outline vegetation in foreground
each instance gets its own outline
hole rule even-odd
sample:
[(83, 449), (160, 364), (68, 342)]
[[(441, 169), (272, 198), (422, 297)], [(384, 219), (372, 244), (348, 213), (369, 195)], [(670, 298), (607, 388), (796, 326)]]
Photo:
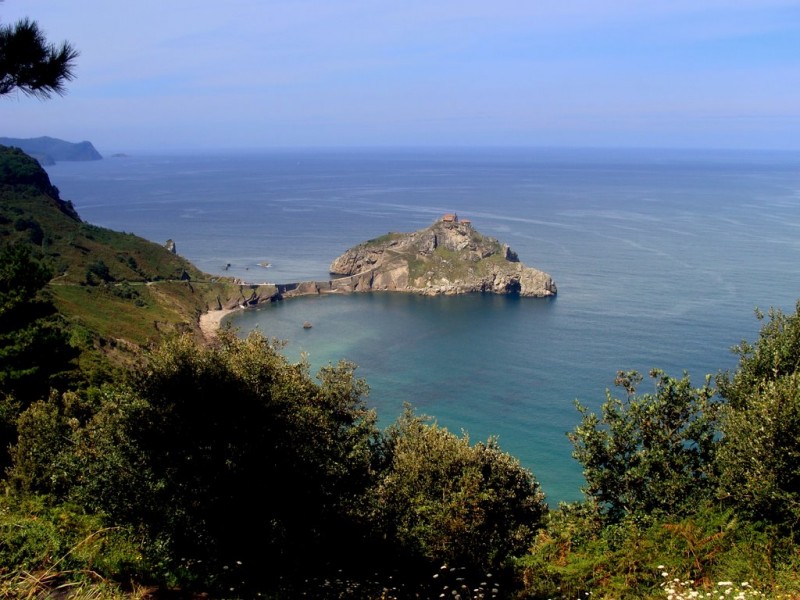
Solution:
[[(739, 367), (694, 387), (688, 377), (622, 372), (598, 414), (577, 404), (576, 427), (569, 435), (586, 478), (585, 501), (548, 509), (537, 479), (491, 440), (479, 444), (453, 434), (408, 408), (393, 426), (381, 432), (365, 402), (367, 387), (349, 363), (329, 366), (314, 377), (306, 365), (287, 362), (278, 343), (253, 333), (244, 340), (225, 330), (211, 346), (200, 341), (192, 325), (208, 298), (196, 291), (203, 276), (165, 250), (132, 236), (86, 226), (28, 160), (11, 150), (0, 163), (0, 236), (0, 427), (5, 494), (0, 499), (0, 596), (11, 598), (269, 597), (276, 598), (586, 598), (798, 597), (800, 495), (800, 313), (759, 315), (764, 324), (758, 339), (738, 346)], [(171, 313), (159, 302), (176, 290)]]
[[(797, 525), (800, 514), (800, 409), (798, 381), (800, 354), (800, 303), (792, 316), (771, 311), (756, 343), (739, 345), (739, 368), (693, 389), (689, 380), (653, 371), (654, 393), (636, 393), (643, 379), (638, 373), (620, 373), (621, 400), (609, 394), (599, 416), (578, 405), (580, 421), (570, 436), (587, 480), (585, 501), (548, 510), (536, 480), (492, 441), (473, 445), (408, 410), (389, 431), (376, 431), (374, 415), (365, 408), (366, 384), (355, 377), (353, 364), (324, 368), (315, 381), (304, 364), (288, 364), (276, 343), (255, 334), (243, 340), (226, 331), (215, 346), (203, 346), (191, 335), (197, 314), (230, 288), (212, 286), (197, 294), (198, 271), (144, 240), (84, 224), (35, 162), (17, 150), (0, 147), (0, 447), (5, 493), (0, 499), (0, 596), (10, 598), (142, 598), (158, 596), (373, 598), (647, 598), (799, 598)], [(70, 44), (49, 45), (33, 21), (0, 27), (0, 96), (15, 90), (43, 98), (63, 93), (78, 54)]]

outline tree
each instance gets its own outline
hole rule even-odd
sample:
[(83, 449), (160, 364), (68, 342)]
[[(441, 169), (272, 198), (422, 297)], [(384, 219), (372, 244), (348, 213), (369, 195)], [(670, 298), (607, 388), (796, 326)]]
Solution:
[[(734, 349), (741, 359), (734, 373), (725, 373), (718, 378), (720, 393), (730, 402), (723, 414), (722, 424), (723, 440), (719, 455), (722, 491), (740, 510), (751, 518), (767, 521), (795, 531), (800, 527), (800, 301), (795, 312), (787, 315), (778, 310), (771, 310), (754, 345), (744, 341)], [(757, 313), (758, 319), (764, 319), (764, 314)]]
[(512, 555), (524, 552), (528, 547), (546, 512), (544, 496), (536, 479), (513, 458), (500, 450), (495, 440), (471, 445), (468, 437), (459, 437), (415, 414), (407, 406), (405, 412), (388, 432), (387, 446), (388, 463), (376, 492), (377, 521), (386, 528), (385, 535), (391, 545), (407, 557), (473, 569), (496, 568)]
[(80, 53), (70, 44), (64, 41), (59, 46), (48, 43), (36, 22), (26, 18), (13, 25), (0, 25), (0, 96), (8, 94), (17, 89), (30, 96), (42, 99), (50, 98), (53, 94), (62, 95), (66, 93), (65, 83), (74, 79), (75, 62)]
[(714, 489), (714, 459), (717, 446), (718, 400), (708, 378), (702, 388), (692, 389), (688, 374), (679, 380), (670, 377), (657, 369), (649, 373), (656, 386), (655, 394), (636, 395), (636, 389), (643, 377), (637, 372), (619, 372), (615, 383), (627, 392), (625, 399), (614, 398), (609, 391), (599, 417), (576, 402), (576, 406), (582, 417), (581, 423), (568, 435), (574, 447), (573, 456), (583, 465), (586, 482), (585, 492), (613, 522), (627, 515), (658, 513), (668, 515), (683, 514), (695, 508), (701, 500), (710, 497)]
[(75, 353), (68, 343), (67, 335), (52, 303), (41, 293), (50, 278), (50, 271), (33, 257), (27, 245), (20, 243), (0, 248), (0, 466), (6, 466), (5, 448), (15, 439), (15, 421), (19, 414), (35, 400), (46, 398), (50, 390), (68, 370)]
[(743, 341), (732, 349), (739, 358), (739, 362), (734, 372), (723, 373), (716, 379), (721, 394), (736, 409), (745, 408), (755, 392), (768, 383), (800, 371), (800, 301), (797, 301), (794, 314), (786, 314), (779, 310), (771, 309), (766, 316), (760, 311), (756, 310), (756, 319), (764, 322), (760, 330), (758, 340), (754, 343)]
[(28, 246), (22, 243), (0, 248), (0, 396), (10, 395), (27, 404), (34, 400), (46, 397), (53, 382), (53, 378), (67, 369), (75, 353), (69, 346), (65, 332), (54, 307), (42, 290), (50, 278), (50, 271), (33, 257)]
[(288, 364), (276, 345), (255, 332), (243, 340), (224, 330), (214, 347), (198, 346), (189, 335), (172, 339), (153, 350), (127, 383), (111, 385), (102, 390), (63, 394), (35, 404), (20, 418), (20, 432), (10, 479), (18, 492), (43, 494), (84, 507), (89, 512), (107, 514), (112, 524), (130, 526), (141, 532), (150, 557), (159, 558), (182, 583), (217, 588), (229, 574), (256, 586), (268, 587), (276, 582), (262, 580), (265, 567), (289, 576), (308, 564), (321, 573), (329, 563), (349, 564), (359, 548), (342, 551), (341, 538), (358, 536), (357, 507), (372, 482), (373, 449), (377, 436), (374, 413), (364, 407), (365, 384), (354, 376), (352, 365), (344, 363), (321, 370), (319, 384), (309, 376), (307, 364)]

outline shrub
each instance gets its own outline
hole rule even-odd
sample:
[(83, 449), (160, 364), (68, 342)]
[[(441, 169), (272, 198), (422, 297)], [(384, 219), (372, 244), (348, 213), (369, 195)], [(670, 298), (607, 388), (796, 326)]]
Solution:
[(720, 451), (721, 490), (726, 498), (732, 500), (742, 514), (753, 520), (763, 520), (780, 525), (784, 532), (797, 532), (800, 520), (800, 302), (794, 314), (786, 315), (776, 310), (771, 310), (755, 344), (743, 342), (734, 350), (741, 356), (737, 369), (718, 378), (721, 393), (729, 400), (722, 422), (723, 441)]
[(523, 583), (523, 596), (533, 598), (572, 598), (585, 597), (627, 599), (663, 597), (665, 584), (682, 583), (676, 593), (691, 589), (695, 595), (685, 597), (704, 597), (718, 589), (717, 581), (749, 581), (753, 589), (772, 595), (778, 591), (798, 591), (796, 548), (788, 540), (777, 537), (774, 528), (744, 522), (731, 510), (708, 505), (697, 506), (693, 514), (678, 519), (629, 516), (613, 524), (602, 526), (592, 506), (584, 504), (563, 506), (550, 514), (546, 528), (540, 532), (529, 554), (517, 560), (517, 568)]
[(444, 563), (476, 569), (496, 568), (513, 554), (524, 552), (540, 524), (546, 511), (543, 494), (531, 473), (520, 466), (518, 461), (500, 450), (495, 440), (471, 445), (467, 436), (459, 438), (434, 423), (430, 424), (408, 408), (388, 433), (388, 463), (376, 492), (377, 522), (385, 526), (388, 539), (410, 557), (424, 558), (432, 563)]
[(221, 332), (217, 347), (198, 347), (189, 336), (177, 337), (154, 349), (125, 386), (118, 384), (95, 391), (65, 394), (35, 405), (21, 417), (12, 480), (21, 493), (46, 493), (58, 499), (69, 499), (89, 511), (107, 514), (112, 521), (141, 532), (143, 550), (154, 563), (162, 560), (164, 576), (186, 584), (216, 588), (227, 584), (232, 565), (238, 565), (237, 583), (271, 585), (259, 579), (265, 563), (287, 574), (311, 561), (347, 563), (350, 557), (340, 550), (340, 537), (353, 533), (357, 503), (371, 483), (372, 448), (377, 435), (373, 413), (363, 406), (364, 384), (353, 376), (353, 366), (345, 363), (322, 370), (319, 384), (311, 380), (306, 364), (290, 365), (273, 344), (257, 333), (242, 341), (229, 332)]
[(52, 504), (39, 497), (16, 498), (7, 496), (0, 498), (0, 591), (15, 584), (17, 588), (25, 587), (26, 578), (30, 589), (31, 580), (39, 581), (43, 588), (54, 583), (86, 581), (96, 582), (111, 576), (121, 580), (140, 574), (144, 566), (141, 554), (130, 532), (122, 528), (108, 528), (100, 517), (88, 514), (78, 507), (70, 504)]
[(584, 491), (612, 522), (633, 514), (655, 514), (678, 515), (691, 511), (704, 500), (712, 496), (715, 489), (714, 459), (718, 441), (718, 404), (708, 378), (702, 388), (692, 389), (688, 374), (678, 381), (655, 369), (649, 374), (655, 383), (655, 394), (636, 395), (636, 389), (643, 379), (637, 372), (619, 373), (615, 384), (627, 391), (623, 400), (615, 398), (608, 392), (599, 417), (576, 402), (582, 421), (569, 435), (574, 447), (573, 455), (583, 466), (587, 485)]

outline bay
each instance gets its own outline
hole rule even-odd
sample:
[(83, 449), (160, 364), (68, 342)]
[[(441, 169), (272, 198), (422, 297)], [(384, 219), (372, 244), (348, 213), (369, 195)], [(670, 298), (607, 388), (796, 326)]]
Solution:
[(159, 243), (174, 239), (179, 252), (205, 271), (237, 276), (252, 282), (282, 282), (326, 278), (329, 263), (348, 247), (391, 231), (414, 231), (451, 211), (471, 220), (478, 231), (509, 243), (525, 264), (550, 272), (560, 289), (555, 300), (481, 296), (434, 298), (388, 294), (301, 298), (234, 315), (229, 322), (243, 333), (253, 328), (289, 341), (285, 351), (293, 361), (306, 352), (313, 370), (342, 358), (355, 362), (372, 389), (368, 401), (377, 409), (382, 426), (394, 421), (406, 401), (454, 432), (468, 431), (473, 441), (496, 435), (502, 448), (518, 457), (541, 481), (550, 503), (579, 499), (582, 479), (565, 434), (578, 423), (573, 400), (597, 409), (618, 370), (661, 368), (678, 377), (686, 369), (698, 386), (705, 374), (736, 366), (729, 347), (758, 333), (754, 307), (793, 310), (800, 288), (800, 152), (489, 148), (468, 150), (440, 149), (281, 150), (215, 155), (138, 156), (87, 163), (61, 163), (47, 168), (52, 180), (88, 222), (140, 235)]

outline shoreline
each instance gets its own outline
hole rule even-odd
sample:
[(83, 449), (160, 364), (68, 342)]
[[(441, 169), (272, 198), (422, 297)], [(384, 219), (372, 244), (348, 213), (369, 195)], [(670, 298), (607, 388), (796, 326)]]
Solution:
[(198, 321), (200, 330), (205, 338), (210, 341), (214, 339), (218, 330), (220, 329), (222, 321), (225, 317), (232, 313), (237, 312), (241, 308), (232, 308), (230, 309), (225, 309), (211, 310), (207, 311), (200, 316)]

